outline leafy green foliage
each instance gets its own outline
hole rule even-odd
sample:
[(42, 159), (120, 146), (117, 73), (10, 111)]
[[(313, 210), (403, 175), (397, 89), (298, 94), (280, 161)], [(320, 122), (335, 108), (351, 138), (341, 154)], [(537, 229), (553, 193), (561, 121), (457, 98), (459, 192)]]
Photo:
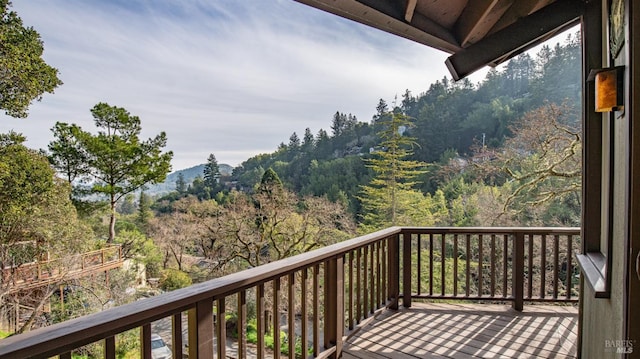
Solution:
[(52, 93), (62, 82), (58, 77), (58, 70), (46, 64), (42, 58), (43, 50), (43, 44), (37, 31), (30, 27), (25, 27), (16, 12), (10, 10), (11, 3), (7, 0), (0, 0), (0, 8), (2, 12), (0, 16), (0, 108), (4, 109), (7, 115), (22, 118), (27, 117), (27, 109), (33, 100), (40, 100), (45, 92)]
[(177, 289), (183, 288), (191, 285), (192, 283), (191, 279), (188, 274), (182, 271), (174, 269), (165, 269), (162, 273), (160, 284), (161, 288), (166, 291), (171, 291)]
[(88, 169), (86, 167), (87, 158), (81, 147), (78, 137), (82, 129), (76, 125), (57, 122), (52, 130), (55, 140), (48, 145), (49, 150), (52, 155), (49, 158), (52, 164), (57, 171), (65, 175), (68, 182), (72, 183), (86, 173)]
[(14, 132), (0, 135), (0, 214), (0, 261), (3, 267), (18, 265), (35, 260), (41, 254), (48, 252), (62, 256), (71, 253), (76, 253), (91, 244), (82, 243), (92, 234), (89, 229), (78, 222), (76, 212), (69, 198), (69, 186), (56, 178), (45, 156), (40, 153), (27, 148), (22, 144), (24, 137)]
[(50, 147), (52, 162), (59, 168), (65, 168), (64, 164), (74, 160), (82, 161), (84, 165), (81, 175), (92, 182), (90, 193), (107, 196), (111, 210), (108, 242), (114, 241), (115, 233), (116, 203), (126, 195), (141, 188), (148, 183), (158, 183), (163, 181), (170, 169), (170, 162), (173, 155), (171, 151), (163, 153), (162, 149), (166, 146), (166, 134), (162, 132), (154, 138), (144, 141), (140, 141), (141, 121), (137, 116), (132, 116), (124, 109), (99, 102), (91, 111), (96, 126), (100, 129), (96, 135), (84, 131), (77, 126), (58, 123), (54, 129), (55, 140)]
[[(248, 343), (257, 344), (258, 340), (257, 335), (257, 323), (256, 319), (251, 319), (247, 324), (246, 330), (247, 340)], [(289, 355), (288, 337), (285, 332), (279, 332), (280, 340), (280, 354)], [(302, 358), (307, 357), (313, 353), (313, 348), (309, 348), (309, 353), (305, 356), (302, 355), (302, 347), (301, 338), (296, 336), (295, 351), (294, 358)], [(270, 331), (264, 334), (265, 348), (272, 350), (274, 349), (274, 334)], [(237, 336), (237, 327), (235, 327), (236, 332), (230, 334)]]

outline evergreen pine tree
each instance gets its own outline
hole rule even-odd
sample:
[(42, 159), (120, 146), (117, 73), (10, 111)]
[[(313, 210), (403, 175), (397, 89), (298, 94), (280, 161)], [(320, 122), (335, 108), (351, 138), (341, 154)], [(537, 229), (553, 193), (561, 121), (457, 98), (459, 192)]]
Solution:
[(370, 158), (366, 160), (367, 166), (373, 170), (375, 175), (369, 184), (362, 187), (362, 195), (358, 198), (361, 200), (364, 212), (363, 225), (368, 228), (380, 228), (397, 225), (398, 212), (404, 211), (403, 207), (411, 204), (401, 203), (400, 197), (403, 192), (411, 192), (413, 187), (416, 183), (415, 177), (422, 173), (423, 163), (408, 159), (413, 153), (411, 149), (415, 144), (415, 139), (404, 135), (405, 132), (412, 124), (408, 116), (401, 113), (394, 113), (387, 116), (380, 116), (381, 131), (377, 135), (382, 139), (380, 145)]
[(180, 194), (182, 194), (186, 193), (187, 189), (187, 186), (185, 181), (184, 176), (182, 172), (180, 172), (179, 174), (178, 172), (178, 177), (176, 181), (176, 191)]
[(139, 196), (138, 207), (138, 211), (136, 220), (139, 227), (146, 233), (146, 228), (149, 222), (153, 215), (151, 208), (152, 201), (150, 197), (143, 191), (141, 191)]
[(218, 163), (214, 154), (210, 154), (205, 165), (203, 173), (204, 186), (208, 189), (211, 195), (215, 194), (218, 191), (220, 174), (219, 167)]
[(268, 168), (264, 173), (261, 180), (258, 190), (259, 193), (273, 194), (278, 192), (283, 189), (283, 184), (276, 172), (272, 168)]

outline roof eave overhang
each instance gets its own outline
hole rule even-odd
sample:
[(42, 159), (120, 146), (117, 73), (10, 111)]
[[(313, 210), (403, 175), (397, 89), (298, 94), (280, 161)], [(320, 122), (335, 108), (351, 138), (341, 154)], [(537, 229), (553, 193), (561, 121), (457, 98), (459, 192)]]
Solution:
[(422, 16), (417, 16), (409, 23), (401, 17), (394, 17), (387, 14), (372, 7), (355, 0), (343, 0), (339, 1), (331, 0), (294, 0), (310, 6), (378, 29), (425, 45), (451, 54), (455, 53), (462, 49), (453, 35), (448, 31), (434, 22)]
[(455, 53), (446, 60), (446, 64), (455, 81), (461, 79), (487, 65), (497, 65), (537, 45), (551, 37), (579, 23), (585, 9), (583, 2), (574, 0), (560, 0), (549, 5), (536, 12), (529, 15), (508, 26)]
[(452, 55), (446, 60), (446, 64), (454, 79), (459, 80), (487, 65), (492, 66), (502, 63), (578, 23), (585, 10), (585, 0), (558, 0), (529, 15), (519, 18), (513, 23), (463, 48), (451, 32), (418, 13), (414, 13), (411, 5), (415, 5), (415, 1), (397, 2), (388, 2), (377, 0), (295, 0), (299, 2), (328, 12), (411, 40), (448, 53)]

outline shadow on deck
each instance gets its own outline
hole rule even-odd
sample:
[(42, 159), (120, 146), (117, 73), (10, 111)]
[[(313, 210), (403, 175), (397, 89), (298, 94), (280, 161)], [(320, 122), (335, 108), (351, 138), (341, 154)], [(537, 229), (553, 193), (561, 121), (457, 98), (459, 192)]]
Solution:
[(358, 358), (506, 358), (576, 358), (577, 345), (578, 311), (575, 306), (556, 306), (526, 305), (523, 312), (518, 312), (505, 305), (473, 304), (415, 303), (412, 308), (402, 308), (398, 311), (384, 310), (375, 317), (360, 330), (350, 337), (344, 346), (343, 358), (349, 359)]

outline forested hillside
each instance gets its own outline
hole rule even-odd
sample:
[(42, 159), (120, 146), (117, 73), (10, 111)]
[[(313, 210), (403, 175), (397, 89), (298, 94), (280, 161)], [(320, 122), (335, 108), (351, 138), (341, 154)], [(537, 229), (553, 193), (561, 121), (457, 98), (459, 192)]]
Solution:
[[(252, 189), (268, 167), (277, 173), (288, 188), (300, 194), (325, 196), (332, 201), (342, 201), (349, 204), (350, 211), (358, 218), (362, 214), (361, 201), (357, 198), (362, 186), (371, 180), (373, 173), (362, 159), (379, 150), (381, 123), (394, 112), (402, 112), (411, 119), (412, 124), (404, 134), (415, 138), (415, 147), (409, 159), (427, 163), (426, 171), (420, 176), (417, 186), (423, 193), (435, 195), (438, 189), (451, 192), (454, 185), (450, 176), (443, 178), (442, 170), (453, 161), (466, 163), (478, 146), (496, 149), (504, 145), (506, 140), (514, 136), (514, 127), (523, 116), (533, 110), (552, 104), (562, 105), (566, 112), (572, 112), (580, 102), (580, 45), (579, 34), (573, 34), (553, 47), (543, 46), (536, 55), (523, 54), (513, 59), (503, 69), (491, 69), (481, 83), (473, 84), (467, 79), (457, 82), (444, 78), (431, 85), (426, 92), (415, 95), (408, 90), (398, 98), (390, 100), (381, 99), (375, 106), (376, 112), (372, 119), (358, 119), (350, 114), (337, 111), (333, 117), (328, 131), (321, 129), (314, 135), (307, 127), (301, 135), (294, 132), (287, 141), (280, 144), (276, 152), (252, 157), (234, 169), (234, 179), (238, 181), (238, 188)], [(569, 126), (579, 126), (577, 114), (566, 117)], [(469, 172), (464, 182), (470, 184)], [(456, 198), (447, 198), (450, 202)]]

